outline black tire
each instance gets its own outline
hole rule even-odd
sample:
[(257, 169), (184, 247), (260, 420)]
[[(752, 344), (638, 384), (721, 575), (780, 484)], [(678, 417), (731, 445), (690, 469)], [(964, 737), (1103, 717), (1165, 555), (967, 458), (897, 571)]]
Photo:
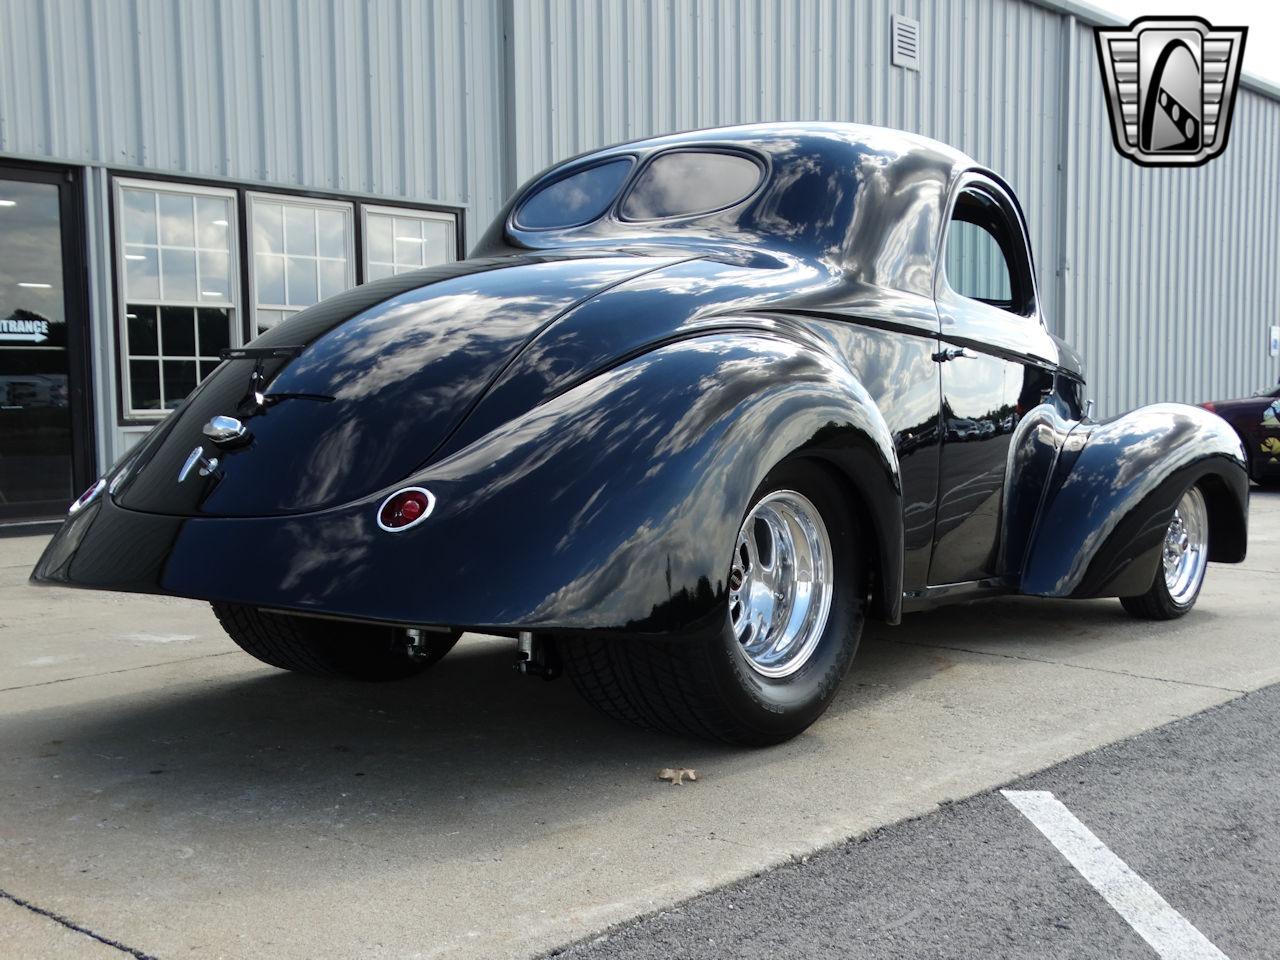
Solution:
[[(1203, 567), (1191, 593), (1180, 602), (1172, 595), (1166, 582), (1163, 563), (1158, 563), (1151, 586), (1141, 595), (1119, 598), (1123, 608), (1132, 616), (1139, 619), (1166, 621), (1176, 619), (1186, 615), (1195, 605), (1204, 582), (1206, 571)], [(1197, 492), (1194, 486), (1188, 491), (1188, 495)]]
[(442, 658), (455, 645), (460, 633), (423, 632), (425, 647), (420, 654), (411, 656), (405, 646), (404, 628), (315, 618), (268, 612), (242, 605), (213, 603), (212, 608), (225, 631), (239, 647), (262, 662), (278, 668), (317, 676), (372, 681), (401, 680), (417, 675)]
[(1173, 600), (1165, 583), (1162, 570), (1158, 568), (1155, 580), (1145, 594), (1119, 598), (1123, 608), (1132, 616), (1139, 619), (1156, 620), (1172, 620), (1183, 616), (1191, 610), (1198, 597), (1199, 589), (1189, 602), (1180, 605)]
[[(659, 731), (754, 746), (777, 744), (800, 734), (827, 709), (855, 656), (865, 617), (867, 562), (857, 520), (841, 488), (824, 466), (812, 461), (797, 459), (782, 463), (767, 476), (752, 498), (748, 513), (763, 497), (777, 490), (794, 490), (809, 499), (821, 516), (831, 542), (835, 585), (827, 621), (813, 654), (796, 673), (781, 679), (766, 678), (751, 667), (727, 618), (719, 634), (706, 639), (617, 640), (573, 639), (559, 643), (566, 670), (581, 695), (597, 709), (616, 719)], [(728, 565), (733, 544), (724, 547)]]

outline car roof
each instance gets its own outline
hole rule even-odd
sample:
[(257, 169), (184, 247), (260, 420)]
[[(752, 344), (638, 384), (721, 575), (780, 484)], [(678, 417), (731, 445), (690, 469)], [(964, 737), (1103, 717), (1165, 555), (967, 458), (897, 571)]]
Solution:
[[(855, 270), (870, 285), (928, 292), (948, 190), (956, 177), (967, 170), (982, 169), (972, 158), (952, 147), (921, 135), (870, 125), (830, 122), (773, 122), (695, 130), (629, 141), (584, 153), (550, 167), (527, 182), (514, 196), (474, 250), (472, 256), (501, 255), (515, 251), (589, 247), (693, 247), (727, 257), (735, 251), (821, 261), (827, 269)], [(726, 208), (697, 215), (639, 222), (623, 220), (616, 210), (651, 157), (672, 150), (699, 148), (748, 152), (764, 162), (765, 171), (756, 193)], [(632, 156), (637, 163), (614, 198), (611, 209), (590, 223), (550, 229), (522, 229), (516, 215), (524, 201), (553, 183), (612, 158)]]

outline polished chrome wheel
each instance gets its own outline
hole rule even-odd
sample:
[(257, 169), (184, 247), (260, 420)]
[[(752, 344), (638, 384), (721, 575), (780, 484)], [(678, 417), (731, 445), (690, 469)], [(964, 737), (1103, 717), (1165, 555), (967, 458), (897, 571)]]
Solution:
[(1204, 497), (1198, 487), (1193, 486), (1181, 498), (1166, 532), (1163, 548), (1163, 572), (1165, 584), (1171, 599), (1180, 606), (1187, 604), (1196, 596), (1205, 573), (1208, 557), (1208, 515)]
[(764, 677), (781, 678), (794, 674), (810, 659), (826, 627), (833, 591), (832, 549), (824, 521), (812, 501), (792, 490), (778, 490), (761, 499), (750, 512), (739, 531), (729, 578), (729, 616), (733, 631), (750, 666)]

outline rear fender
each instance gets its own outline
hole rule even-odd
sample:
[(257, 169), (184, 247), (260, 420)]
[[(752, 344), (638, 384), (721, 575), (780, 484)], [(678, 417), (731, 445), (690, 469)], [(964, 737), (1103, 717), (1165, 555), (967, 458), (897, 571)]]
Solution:
[[(472, 539), (489, 542), (477, 556), (500, 556), (494, 578), (518, 586), (524, 596), (503, 615), (530, 625), (652, 633), (686, 632), (723, 623), (729, 560), (734, 539), (753, 492), (773, 466), (796, 453), (822, 460), (839, 473), (875, 531), (876, 611), (896, 618), (901, 600), (902, 510), (896, 454), (888, 428), (870, 397), (845, 366), (818, 345), (753, 332), (709, 334), (663, 346), (592, 379), (425, 471), (422, 479), (447, 503), (459, 492), (454, 507)], [(493, 519), (531, 510), (515, 527)]]
[[(889, 431), (873, 402), (848, 369), (820, 346), (756, 332), (724, 332), (671, 343), (620, 364), (549, 400), (409, 478), (360, 501), (314, 513), (252, 518), (165, 517), (124, 510), (105, 496), (67, 523), (39, 563), (34, 579), (102, 588), (165, 593), (358, 619), (510, 631), (520, 629), (659, 635), (717, 630), (724, 621), (727, 573), (734, 537), (753, 492), (773, 465), (796, 452), (823, 459), (844, 476), (873, 524), (877, 547), (876, 607), (896, 618), (901, 596), (902, 512), (897, 462)], [(375, 519), (381, 499), (402, 486), (424, 486), (437, 497), (433, 513), (399, 534), (380, 529)]]
[(1210, 560), (1235, 563), (1244, 559), (1246, 549), (1248, 488), (1247, 464), (1240, 439), (1222, 419), (1201, 409), (1178, 403), (1147, 406), (1104, 423), (1080, 425), (1067, 438), (1051, 481), (1021, 580), (1022, 593), (1053, 597), (1129, 596), (1144, 593), (1155, 576), (1164, 534), (1179, 499), (1192, 484), (1199, 484), (1206, 495), (1210, 516)]

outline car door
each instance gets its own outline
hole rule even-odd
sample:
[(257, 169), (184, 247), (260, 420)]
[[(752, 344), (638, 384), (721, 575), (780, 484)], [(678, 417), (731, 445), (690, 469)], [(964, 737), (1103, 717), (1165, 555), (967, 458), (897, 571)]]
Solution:
[(1026, 468), (1012, 456), (1030, 427), (1024, 421), (1034, 410), (1042, 417), (1053, 390), (1057, 349), (1041, 318), (1026, 231), (1013, 199), (999, 184), (984, 176), (968, 173), (954, 189), (934, 288), (940, 322), (939, 361), (943, 430), (933, 548), (928, 581), (931, 586), (984, 580), (1017, 573), (1023, 557), (1007, 542), (1011, 533), (1019, 532), (1023, 545), (1025, 532), (1006, 530), (1010, 513), (1022, 516), (1040, 492), (1027, 486), (1043, 482), (1042, 471), (1031, 470), (1010, 494), (1012, 475)]

